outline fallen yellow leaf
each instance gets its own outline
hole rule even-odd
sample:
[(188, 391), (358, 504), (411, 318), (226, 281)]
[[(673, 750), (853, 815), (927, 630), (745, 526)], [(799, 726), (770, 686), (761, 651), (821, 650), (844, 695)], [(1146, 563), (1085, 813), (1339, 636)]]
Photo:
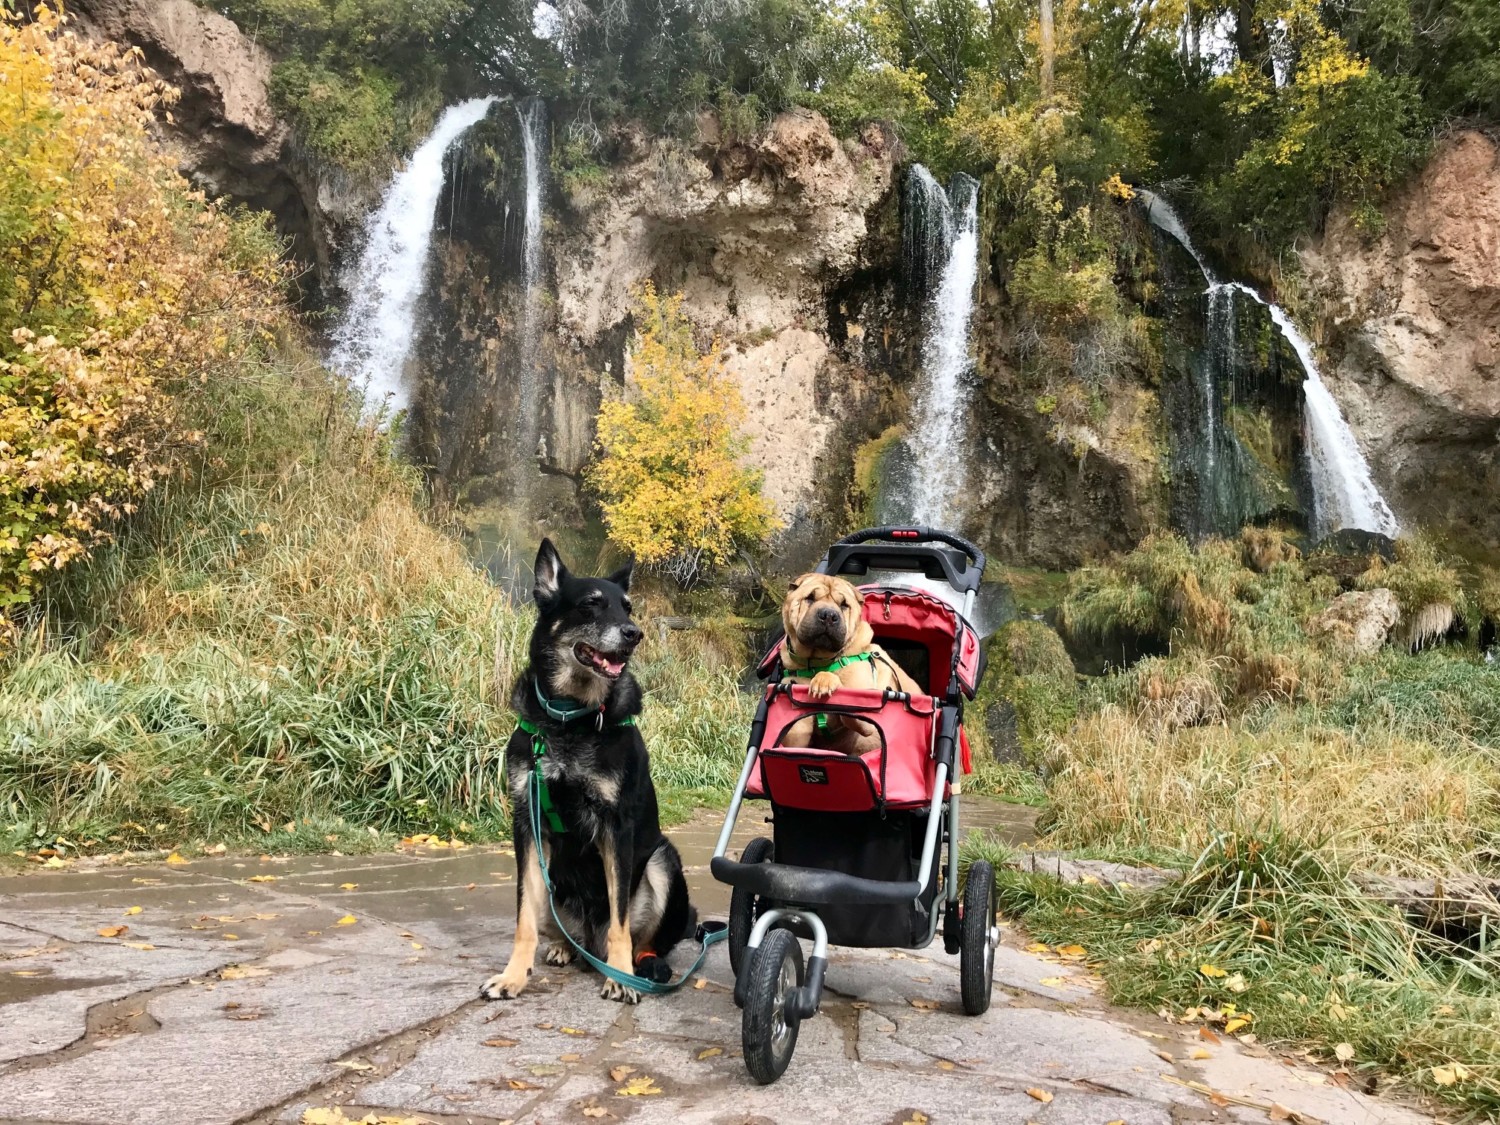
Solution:
[(1212, 1054), (1205, 1049), (1197, 1048), (1190, 1053), (1189, 1058), (1195, 1060), (1203, 1060), (1211, 1058)]
[(1062, 977), (1053, 976), (1051, 977), (1041, 978), (1037, 983), (1050, 987), (1064, 987), (1068, 982)]
[(1213, 978), (1223, 978), (1228, 975), (1227, 971), (1209, 963), (1200, 965), (1200, 973), (1206, 977)]
[(701, 1061), (721, 1055), (723, 1051), (722, 1047), (714, 1046), (699, 1051), (696, 1056), (697, 1060)]
[(358, 884), (350, 882), (340, 884), (340, 889), (347, 891), (358, 888)]
[(1355, 1055), (1355, 1050), (1353, 1046), (1346, 1042), (1340, 1042), (1335, 1047), (1335, 1056), (1341, 1062), (1349, 1062)]
[(277, 881), (279, 877), (275, 875), (262, 874), (249, 877), (248, 882), (257, 883), (269, 883)]
[(586, 1036), (588, 1032), (580, 1029), (564, 1026), (559, 1029), (562, 1033), (570, 1036), (579, 1037)]
[(937, 1060), (935, 1064), (937, 1068), (946, 1071), (951, 1071), (955, 1069), (955, 1064), (948, 1060)]
[(101, 927), (96, 931), (99, 936), (107, 938), (114, 938), (120, 936), (129, 931), (129, 926), (122, 924)]
[(620, 1082), (627, 1076), (635, 1072), (636, 1068), (628, 1065), (617, 1065), (609, 1071), (610, 1079), (615, 1082)]
[(356, 924), (358, 920), (354, 915), (346, 915), (336, 921), (335, 925), (343, 926)]
[(500, 1037), (484, 1040), (482, 1045), (495, 1048), (512, 1047), (518, 1045), (518, 1041), (512, 1038)]
[(1076, 959), (1084, 957), (1086, 953), (1085, 947), (1075, 944), (1062, 945), (1056, 949), (1057, 953), (1065, 958)]
[(152, 951), (156, 948), (152, 943), (146, 942), (131, 942), (127, 941), (122, 943), (124, 946), (143, 951)]
[(559, 1056), (559, 1062), (570, 1063), (581, 1061), (582, 1055), (575, 1053), (566, 1053)]
[(539, 1085), (535, 1084), (519, 1078), (511, 1078), (506, 1081), (507, 1088), (514, 1090), (533, 1090), (544, 1089)]
[(596, 1106), (589, 1106), (582, 1109), (583, 1116), (590, 1118), (602, 1118), (610, 1115), (607, 1110), (602, 1107)]
[(188, 865), (190, 862), (175, 851), (166, 858), (165, 862), (170, 865)]
[(914, 999), (909, 1001), (911, 1006), (920, 1010), (937, 1010), (941, 1005), (938, 1001), (929, 999)]
[(1249, 1026), (1250, 1020), (1243, 1017), (1235, 1017), (1227, 1021), (1224, 1029), (1226, 1033), (1233, 1034), (1245, 1027)]
[(706, 978), (699, 977), (695, 982), (693, 986), (695, 990), (702, 990), (706, 988), (707, 984)]
[(1044, 943), (1040, 942), (1031, 942), (1025, 947), (1028, 952), (1039, 953), (1043, 953), (1050, 952), (1050, 947)]
[(628, 1080), (627, 1084), (616, 1091), (616, 1096), (648, 1096), (659, 1095), (663, 1093), (662, 1089), (655, 1084), (654, 1078), (644, 1075)]
[(334, 1066), (354, 1071), (361, 1072), (370, 1071), (375, 1069), (374, 1065), (361, 1060), (346, 1060), (333, 1062)]
[(125, 916), (131, 916), (142, 913), (143, 908), (139, 906), (131, 906), (125, 910)]
[(1026, 1090), (1027, 1094), (1034, 1099), (1044, 1104), (1050, 1103), (1054, 1098), (1053, 1094), (1045, 1090), (1033, 1087)]
[(930, 1119), (924, 1112), (914, 1110), (909, 1118), (905, 1119), (901, 1125), (928, 1125)]
[(218, 975), (221, 980), (234, 980), (266, 976), (270, 975), (270, 970), (261, 967), (238, 965), (227, 965), (219, 971)]
[(221, 935), (223, 940), (235, 941), (239, 940), (238, 935), (233, 933), (225, 933)]
[(1228, 977), (1225, 981), (1225, 987), (1230, 991), (1236, 993), (1242, 993), (1247, 990), (1248, 984), (1243, 974), (1237, 972)]

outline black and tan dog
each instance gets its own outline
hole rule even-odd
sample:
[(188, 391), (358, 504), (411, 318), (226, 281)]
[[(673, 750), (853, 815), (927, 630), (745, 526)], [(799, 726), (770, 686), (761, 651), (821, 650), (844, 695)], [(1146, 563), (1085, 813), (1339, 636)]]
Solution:
[[(837, 576), (809, 572), (792, 580), (782, 608), (784, 635), (779, 658), (786, 675), (806, 681), (812, 699), (829, 699), (839, 687), (872, 690), (896, 690), (919, 696), (923, 690), (873, 640), (875, 634), (863, 615), (863, 595), (850, 582)], [(880, 747), (880, 734), (873, 725), (852, 716), (832, 715), (822, 729), (814, 716), (798, 722), (782, 735), (781, 744), (792, 747), (814, 746), (859, 755)]]
[[(551, 541), (543, 540), (536, 562), (534, 596), (540, 615), (530, 640), (530, 662), (514, 688), (512, 706), (537, 734), (518, 729), (506, 748), (506, 772), (512, 798), (513, 835), (518, 873), (516, 939), (506, 970), (485, 980), (479, 992), (486, 999), (510, 999), (521, 993), (533, 968), (539, 935), (548, 935), (547, 964), (564, 965), (574, 960), (574, 950), (556, 929), (546, 896), (537, 850), (546, 857), (557, 911), (566, 929), (593, 955), (620, 971), (661, 978), (670, 948), (691, 932), (696, 918), (677, 851), (661, 832), (646, 747), (634, 721), (641, 708), (641, 691), (626, 667), (643, 633), (631, 620), (630, 566), (604, 579), (574, 577), (566, 569)], [(531, 779), (539, 739), (546, 796), (540, 840), (532, 836)], [(636, 1003), (639, 992), (608, 980), (600, 992), (605, 998)]]

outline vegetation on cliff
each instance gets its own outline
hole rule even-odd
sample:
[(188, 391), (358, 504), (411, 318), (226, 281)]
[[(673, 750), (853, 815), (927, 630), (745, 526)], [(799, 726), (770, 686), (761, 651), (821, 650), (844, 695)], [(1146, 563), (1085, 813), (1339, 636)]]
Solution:
[(260, 350), (280, 314), (282, 263), (262, 220), (230, 213), (189, 190), (148, 134), (154, 110), (171, 105), (174, 96), (124, 46), (86, 42), (65, 29), (60, 18), (43, 7), (31, 21), (0, 20), (0, 648), (11, 616), (32, 597), (42, 577), (82, 558), (169, 473), (201, 436), (178, 409), (220, 364), (238, 362)]
[(599, 497), (609, 537), (644, 564), (672, 577), (684, 589), (694, 586), (709, 569), (730, 560), (738, 550), (760, 546), (778, 525), (773, 509), (761, 494), (759, 473), (740, 464), (748, 446), (739, 429), (745, 412), (737, 386), (725, 373), (717, 340), (702, 353), (681, 310), (682, 295), (660, 296), (648, 281), (638, 295), (636, 308), (637, 336), (630, 354), (631, 376), (624, 397), (602, 403), (597, 424), (598, 456), (588, 471), (589, 483)]

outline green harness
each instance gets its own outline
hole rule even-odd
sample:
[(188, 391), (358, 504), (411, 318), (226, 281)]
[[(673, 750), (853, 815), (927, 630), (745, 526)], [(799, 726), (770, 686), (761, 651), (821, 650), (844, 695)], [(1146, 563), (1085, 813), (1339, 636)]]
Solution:
[[(821, 672), (836, 672), (855, 663), (866, 662), (873, 663), (873, 653), (864, 652), (839, 657), (826, 664), (797, 669), (783, 667), (784, 673), (794, 678), (811, 678)], [(829, 719), (828, 713), (819, 713), (816, 717), (816, 727), (820, 730), (827, 730)]]
[[(542, 845), (542, 816), (546, 817), (549, 829), (556, 834), (565, 834), (567, 829), (553, 803), (542, 768), (542, 760), (546, 754), (546, 742), (539, 728), (528, 720), (518, 717), (518, 728), (531, 736), (533, 760), (530, 782), (530, 806), (532, 835), (552, 917), (557, 928), (583, 959), (607, 978), (638, 992), (661, 995), (676, 991), (700, 968), (711, 946), (727, 937), (727, 927), (717, 922), (704, 922), (698, 928), (699, 953), (693, 964), (675, 982), (665, 983), (631, 973), (623, 973), (594, 956), (568, 932), (557, 911), (549, 868)], [(543, 695), (538, 683), (535, 692), (545, 712), (553, 719), (565, 723), (594, 713), (600, 730), (603, 724), (603, 705), (596, 711), (591, 707), (565, 708)], [(619, 727), (636, 726), (635, 716), (627, 716), (612, 725)]]

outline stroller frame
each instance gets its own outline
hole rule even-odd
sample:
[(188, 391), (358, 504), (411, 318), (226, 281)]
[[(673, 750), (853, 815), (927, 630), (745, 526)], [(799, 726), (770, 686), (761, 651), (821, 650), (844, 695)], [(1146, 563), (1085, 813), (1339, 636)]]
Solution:
[[(941, 879), (945, 949), (960, 954), (964, 1009), (974, 1015), (988, 1009), (998, 928), (995, 924), (993, 872), (983, 860), (972, 865), (963, 902), (959, 893), (960, 794), (949, 786), (959, 753), (964, 689), (954, 672), (944, 695), (933, 699), (931, 759), (934, 771), (915, 879), (888, 880), (768, 861), (770, 841), (753, 840), (736, 863), (726, 853), (765, 738), (769, 707), (776, 693), (793, 690), (780, 682), (767, 688), (752, 724), (745, 757), (710, 865), (714, 878), (735, 888), (730, 927), (731, 956), (736, 968), (735, 1001), (744, 1011), (743, 1042), (747, 1069), (760, 1084), (776, 1080), (790, 1062), (800, 1021), (818, 1013), (827, 965), (830, 934), (819, 907), (866, 905), (911, 905), (914, 940), (899, 947), (924, 949), (937, 936), (939, 901), (924, 902), (934, 879)], [(816, 569), (821, 574), (863, 575), (871, 569), (917, 571), (962, 593), (961, 621), (970, 616), (985, 564), (984, 553), (972, 543), (939, 529), (906, 526), (866, 528), (832, 544)], [(912, 696), (886, 689), (878, 698), (880, 705), (912, 703)], [(798, 933), (811, 937), (813, 947), (804, 975)], [(949, 848), (941, 868), (934, 862), (943, 843)], [(877, 940), (863, 947), (889, 947), (896, 943)], [(827, 709), (839, 711), (837, 692)], [(746, 920), (755, 918), (745, 935)]]

